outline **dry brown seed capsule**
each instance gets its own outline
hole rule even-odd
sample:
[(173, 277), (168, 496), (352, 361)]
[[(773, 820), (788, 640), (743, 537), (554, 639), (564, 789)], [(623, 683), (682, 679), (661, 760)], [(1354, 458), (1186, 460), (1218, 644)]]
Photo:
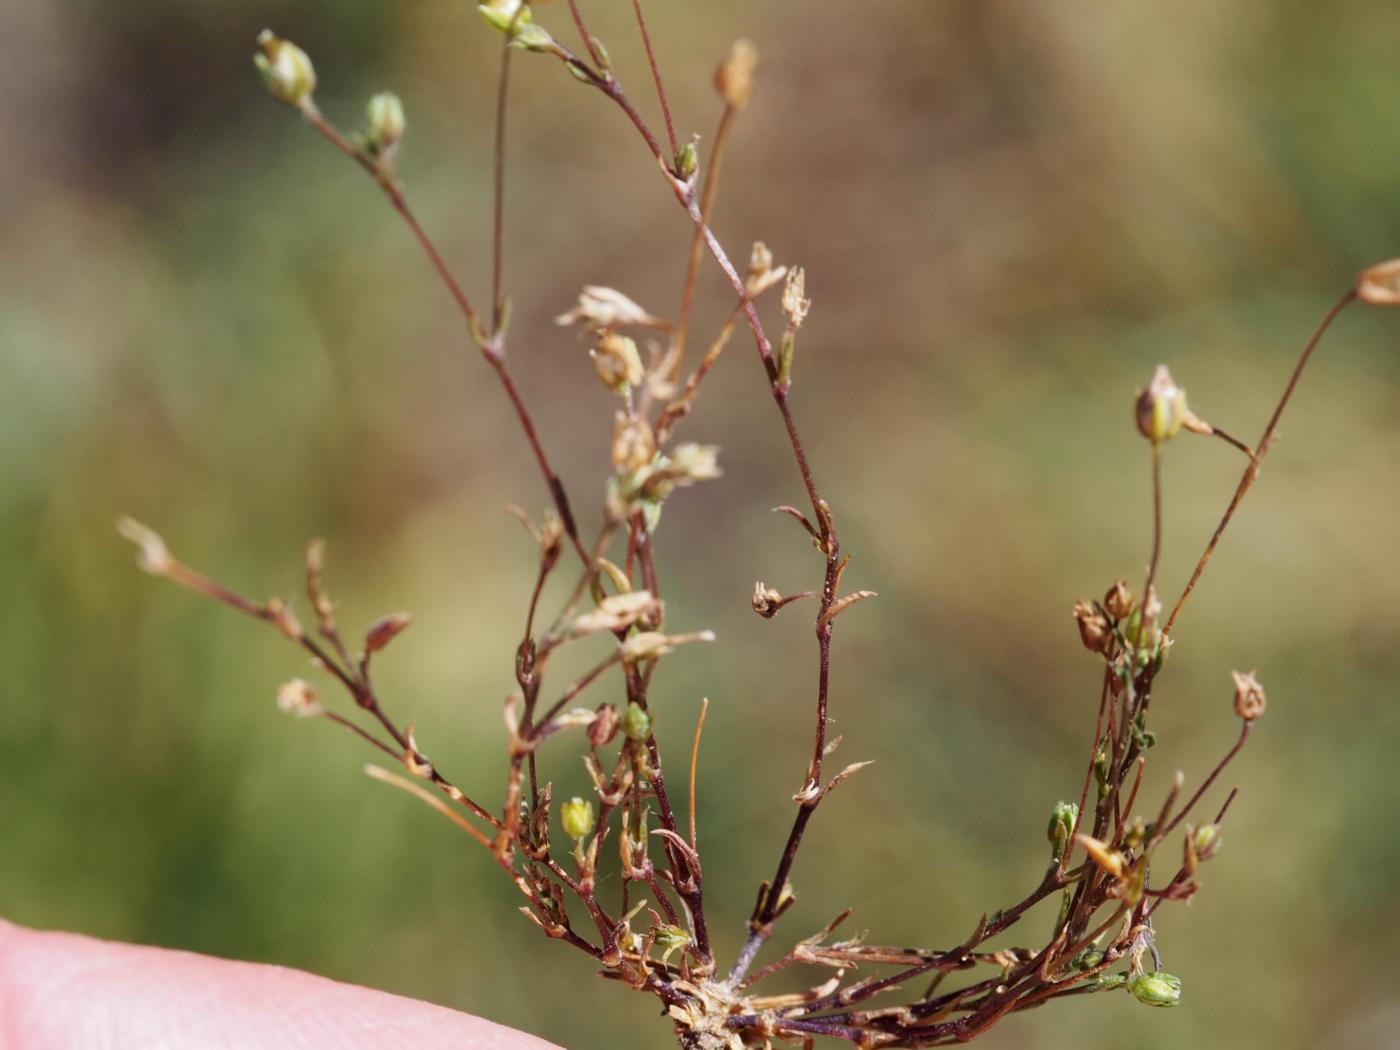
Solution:
[(644, 420), (620, 412), (616, 415), (612, 449), (612, 460), (615, 468), (620, 471), (638, 471), (651, 462), (656, 452), (655, 438), (649, 424)]
[(1124, 579), (1118, 579), (1108, 591), (1105, 596), (1103, 604), (1109, 615), (1117, 620), (1123, 620), (1131, 614), (1133, 603), (1132, 596)]
[(1236, 714), (1246, 722), (1252, 722), (1264, 713), (1266, 706), (1266, 696), (1262, 686), (1257, 680), (1253, 671), (1247, 674), (1231, 671), (1235, 686), (1234, 705)]
[(604, 703), (597, 708), (594, 719), (587, 729), (587, 734), (590, 745), (595, 748), (604, 746), (614, 739), (618, 731), (620, 722), (618, 712), (613, 705)]
[(624, 393), (641, 382), (646, 374), (635, 341), (608, 329), (602, 333), (595, 347), (589, 352), (598, 376), (607, 387), (617, 393)]
[(752, 607), (757, 614), (765, 618), (770, 618), (775, 615), (781, 606), (782, 596), (777, 590), (766, 586), (763, 582), (759, 581), (755, 585), (752, 600)]
[(1112, 648), (1113, 638), (1110, 624), (1102, 612), (1089, 602), (1080, 600), (1074, 605), (1073, 613), (1078, 625), (1082, 642), (1090, 652), (1106, 653)]

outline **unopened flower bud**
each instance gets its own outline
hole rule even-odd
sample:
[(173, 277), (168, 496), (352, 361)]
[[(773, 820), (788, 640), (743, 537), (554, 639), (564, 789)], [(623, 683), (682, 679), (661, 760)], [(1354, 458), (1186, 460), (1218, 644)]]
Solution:
[(299, 678), (288, 681), (278, 688), (277, 705), (282, 712), (299, 718), (314, 717), (322, 713), (315, 689), (307, 682)]
[(1109, 788), (1109, 780), (1110, 766), (1109, 757), (1106, 745), (1102, 745), (1095, 755), (1093, 766), (1093, 771), (1098, 790), (1098, 794), (1101, 799), (1107, 795)]
[(1113, 636), (1111, 627), (1106, 617), (1092, 603), (1082, 600), (1075, 603), (1073, 613), (1079, 628), (1082, 643), (1089, 651), (1103, 654), (1109, 651), (1113, 644)]
[(535, 51), (547, 50), (555, 44), (548, 32), (534, 23), (533, 15), (528, 5), (521, 0), (486, 0), (478, 5), (478, 10), (489, 24), (503, 33), (509, 34), (511, 43), (516, 46)]
[(688, 182), (693, 179), (698, 169), (698, 147), (696, 141), (693, 139), (680, 147), (677, 152), (674, 160), (676, 172), (680, 178)]
[(1355, 286), (1357, 297), (1369, 305), (1382, 306), (1393, 306), (1400, 305), (1400, 259), (1394, 259), (1371, 267), (1361, 272), (1357, 279)]
[(1234, 707), (1237, 715), (1246, 722), (1252, 722), (1264, 713), (1266, 705), (1266, 697), (1262, 686), (1257, 680), (1253, 671), (1248, 674), (1231, 671), (1235, 686)]
[(401, 101), (397, 95), (391, 92), (380, 92), (371, 97), (367, 105), (368, 139), (376, 154), (382, 154), (393, 149), (403, 137), (406, 127), (405, 112)]
[(1138, 429), (1146, 438), (1159, 445), (1172, 438), (1180, 431), (1189, 414), (1185, 392), (1176, 384), (1166, 366), (1158, 366), (1147, 388), (1138, 394), (1135, 404), (1135, 416)]
[(117, 521), (117, 529), (120, 535), (132, 542), (138, 547), (138, 565), (143, 571), (152, 575), (161, 576), (167, 575), (177, 563), (170, 554), (163, 539), (154, 531), (131, 518), (123, 517)]
[(586, 837), (594, 829), (595, 815), (592, 803), (578, 797), (574, 797), (560, 806), (560, 818), (563, 829), (568, 836), (576, 842)]
[(1208, 859), (1219, 849), (1221, 842), (1218, 825), (1208, 824), (1196, 829), (1192, 837), (1192, 846), (1198, 857), (1203, 860)]
[(743, 109), (751, 99), (753, 90), (753, 74), (759, 58), (757, 49), (749, 40), (741, 39), (735, 42), (714, 73), (714, 87), (726, 106), (735, 109)]
[(630, 702), (623, 716), (622, 723), (624, 732), (628, 739), (635, 741), (641, 741), (646, 739), (651, 735), (652, 721), (648, 712), (638, 704), (634, 702)]
[(596, 371), (605, 386), (617, 393), (624, 394), (643, 380), (645, 372), (635, 340), (612, 331), (604, 331), (590, 354)]
[(264, 29), (257, 37), (259, 49), (252, 60), (274, 98), (291, 106), (301, 106), (309, 100), (316, 86), (316, 75), (311, 61), (305, 52), (290, 42), (277, 37), (269, 30)]
[(1060, 858), (1073, 831), (1079, 815), (1079, 806), (1072, 802), (1060, 801), (1053, 807), (1047, 828), (1047, 838), (1052, 846), (1052, 851), (1056, 859)]
[(1081, 971), (1091, 970), (1098, 966), (1104, 961), (1105, 953), (1099, 949), (1089, 948), (1081, 952), (1073, 961), (1073, 965)]
[(384, 617), (373, 623), (366, 633), (364, 641), (364, 649), (367, 654), (378, 652), (383, 649), (412, 623), (412, 617), (410, 613), (402, 612)]
[(1180, 979), (1170, 974), (1158, 971), (1140, 974), (1128, 982), (1128, 989), (1138, 1001), (1146, 1005), (1157, 1007), (1172, 1007), (1179, 1004), (1182, 992), (1182, 983)]
[(1122, 620), (1131, 614), (1133, 607), (1132, 595), (1124, 579), (1118, 579), (1108, 591), (1105, 596), (1103, 604), (1109, 615), (1116, 620)]

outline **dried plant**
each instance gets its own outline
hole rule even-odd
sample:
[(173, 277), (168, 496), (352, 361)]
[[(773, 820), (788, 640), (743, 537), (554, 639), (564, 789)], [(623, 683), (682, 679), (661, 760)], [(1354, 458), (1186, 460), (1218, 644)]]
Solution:
[[(496, 110), (494, 261), (489, 308), (478, 311), (414, 216), (395, 171), (406, 118), (391, 93), (371, 98), (364, 132), (344, 135), (316, 108), (313, 64), (299, 48), (264, 31), (255, 60), (271, 91), (370, 176), (405, 222), (460, 309), (468, 334), (513, 406), (553, 504), (540, 522), (518, 514), (540, 549), (514, 662), (517, 690), (505, 700), (506, 756), (502, 796), (494, 808), (465, 795), (388, 709), (371, 679), (373, 661), (410, 623), (403, 613), (370, 626), (357, 650), (346, 643), (322, 580), (322, 545), (307, 549), (305, 587), (314, 624), (305, 628), (287, 602), (247, 600), (177, 561), (157, 534), (127, 519), (120, 530), (139, 545), (141, 566), (276, 627), (351, 697), (349, 714), (323, 706), (313, 685), (294, 679), (278, 691), (279, 706), (295, 716), (330, 721), (356, 734), (398, 768), (365, 770), (436, 808), (486, 851), (524, 898), (521, 912), (545, 934), (591, 956), (604, 977), (660, 999), (681, 1046), (695, 1050), (813, 1043), (825, 1036), (863, 1047), (926, 1047), (969, 1041), (1011, 1014), (1051, 1000), (1122, 989), (1151, 1007), (1177, 1005), (1182, 982), (1160, 969), (1154, 921), (1161, 906), (1196, 894), (1200, 866), (1216, 856), (1233, 789), (1205, 820), (1195, 814), (1264, 711), (1265, 694), (1254, 674), (1233, 673), (1239, 734), (1208, 776), (1189, 792), (1179, 771), (1164, 798), (1149, 806), (1138, 794), (1154, 738), (1148, 715), (1180, 615), (1271, 447), (1279, 420), (1318, 341), (1339, 313), (1356, 299), (1374, 305), (1400, 304), (1400, 260), (1367, 270), (1333, 306), (1306, 344), (1273, 414), (1253, 447), (1197, 417), (1165, 367), (1135, 398), (1135, 424), (1149, 445), (1155, 525), (1146, 577), (1136, 594), (1123, 579), (1073, 609), (1080, 639), (1100, 664), (1097, 714), (1078, 798), (1051, 810), (1047, 867), (1024, 898), (971, 923), (960, 944), (934, 948), (889, 947), (836, 936), (848, 910), (759, 968), (755, 964), (795, 897), (792, 875), (808, 824), (834, 790), (867, 762), (830, 772), (828, 760), (841, 740), (827, 738), (831, 645), (838, 618), (872, 592), (847, 589), (836, 516), (816, 483), (792, 408), (795, 348), (810, 307), (802, 269), (782, 265), (758, 242), (743, 274), (708, 227), (729, 129), (751, 100), (757, 52), (738, 42), (715, 71), (721, 114), (705, 164), (694, 141), (679, 140), (639, 0), (633, 6), (666, 127), (659, 138), (635, 107), (574, 0), (567, 6), (583, 47), (577, 54), (544, 28), (523, 0), (487, 0), (479, 11), (503, 36)], [(751, 331), (809, 506), (775, 508), (801, 528), (822, 559), (820, 584), (791, 595), (757, 582), (752, 607), (763, 619), (813, 597), (817, 672), (812, 750), (772, 875), (759, 886), (742, 949), (724, 965), (712, 950), (693, 789), (704, 715), (679, 754), (689, 758), (689, 790), (681, 793), (653, 725), (649, 688), (666, 655), (679, 646), (713, 640), (709, 631), (668, 632), (653, 547), (662, 510), (672, 491), (719, 475), (714, 447), (675, 440), (713, 366), (740, 324)], [(694, 225), (677, 320), (656, 316), (611, 287), (587, 287), (559, 322), (585, 332), (599, 379), (618, 396), (600, 530), (587, 540), (507, 365), (508, 299), (503, 288), (505, 104), (515, 50), (545, 55), (622, 111), (650, 149), (664, 184)], [(1163, 451), (1181, 431), (1220, 439), (1246, 458), (1239, 485), (1183, 592), (1164, 618), (1157, 587)], [(696, 277), (707, 253), (733, 285), (733, 311), (685, 378)], [(571, 738), (590, 774), (595, 797), (556, 800), (542, 766), (548, 751), (566, 751)], [(565, 646), (601, 644), (600, 659), (584, 676), (544, 694), (552, 655)], [(1042, 900), (1059, 908), (1046, 938), (991, 947)], [(575, 580), (561, 611), (544, 627), (539, 608), (547, 580), (572, 565)], [(763, 980), (790, 967), (813, 967), (820, 979), (803, 993), (763, 994)], [(759, 305), (776, 289), (784, 327), (775, 347), (767, 334)], [(585, 693), (616, 687), (615, 701), (580, 707)], [(598, 896), (601, 873), (621, 887), (616, 900)], [(635, 338), (653, 338), (645, 356)]]

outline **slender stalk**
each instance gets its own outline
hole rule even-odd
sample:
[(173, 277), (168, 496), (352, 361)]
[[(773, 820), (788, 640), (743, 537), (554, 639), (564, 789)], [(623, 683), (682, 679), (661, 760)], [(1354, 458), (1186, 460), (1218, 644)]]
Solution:
[(1143, 608), (1138, 642), (1140, 646), (1146, 638), (1149, 627), (1147, 619), (1148, 605), (1152, 599), (1153, 587), (1160, 559), (1163, 526), (1162, 517), (1162, 445), (1153, 441), (1151, 455), (1151, 467), (1153, 506), (1153, 520), (1152, 547), (1147, 575), (1142, 594)]
[(692, 746), (690, 770), (689, 793), (689, 839), (692, 850), (697, 848), (696, 793), (696, 780), (699, 748), (705, 720), (709, 705), (709, 698), (702, 698), (701, 710), (698, 718)]
[(633, 0), (632, 4), (646, 55), (648, 59), (662, 112), (672, 156), (675, 157), (679, 151), (670, 108), (640, 0)]
[(1357, 298), (1355, 289), (1348, 289), (1331, 307), (1317, 326), (1304, 346), (1283, 393), (1258, 442), (1254, 453), (1223, 516), (1197, 564), (1187, 585), (1174, 607), (1163, 630), (1163, 639), (1169, 635), (1212, 556), (1223, 534), (1233, 518), (1240, 504), (1258, 477), (1260, 467), (1274, 440), (1278, 423), (1293, 394), (1304, 370), (1321, 339), (1341, 312)]
[(701, 223), (694, 227), (683, 288), (682, 302), (675, 337), (677, 352), (672, 378), (678, 378), (686, 345), (689, 325), (693, 308), (698, 275), (705, 248), (703, 230), (711, 220), (729, 132), (736, 111), (733, 106), (726, 105), (719, 121), (702, 184), (700, 200)]
[[(493, 205), (492, 302), (492, 335), (498, 339), (502, 336), (501, 327), (503, 316), (504, 216), (506, 150), (506, 130), (512, 47), (510, 43), (511, 33), (507, 32), (502, 47), (495, 110)], [(516, 13), (517, 20), (526, 8), (522, 5)]]
[(408, 226), (429, 258), (431, 264), (457, 304), (468, 326), (469, 332), (496, 373), (519, 419), (573, 547), (587, 569), (592, 564), (583, 546), (564, 486), (552, 467), (540, 440), (532, 417), (520, 396), (505, 364), (501, 333), (493, 330), (491, 337), (483, 342), (480, 320), (467, 295), (414, 215), (396, 182), (352, 144), (309, 103), (302, 111), (309, 123), (343, 153), (356, 162), (370, 174)]

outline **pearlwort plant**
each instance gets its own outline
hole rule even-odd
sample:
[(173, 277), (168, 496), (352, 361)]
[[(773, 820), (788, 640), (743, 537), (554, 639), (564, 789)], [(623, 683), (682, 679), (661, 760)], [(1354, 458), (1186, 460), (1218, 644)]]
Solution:
[[(139, 546), (141, 566), (269, 624), (302, 650), (351, 701), (340, 711), (323, 704), (315, 686), (298, 678), (281, 686), (277, 703), (293, 716), (331, 722), (357, 735), (384, 760), (365, 771), (434, 807), (478, 845), (521, 894), (521, 913), (544, 934), (590, 956), (603, 978), (660, 1000), (681, 1048), (714, 1050), (842, 1040), (859, 1047), (931, 1047), (970, 1041), (1008, 1016), (1048, 1001), (1122, 991), (1149, 1007), (1179, 1004), (1183, 982), (1160, 969), (1155, 922), (1161, 906), (1194, 896), (1202, 865), (1216, 857), (1234, 789), (1197, 815), (1266, 706), (1256, 673), (1232, 672), (1238, 734), (1203, 782), (1188, 787), (1179, 771), (1163, 798), (1149, 804), (1138, 792), (1155, 740), (1149, 713), (1181, 613), (1273, 444), (1279, 420), (1322, 334), (1349, 304), (1400, 305), (1400, 260), (1370, 268), (1338, 300), (1307, 341), (1272, 415), (1252, 446), (1197, 416), (1164, 366), (1133, 402), (1153, 484), (1154, 528), (1146, 575), (1136, 590), (1120, 578), (1101, 597), (1073, 605), (1079, 639), (1099, 665), (1097, 711), (1078, 794), (1050, 810), (1046, 867), (1023, 898), (971, 921), (960, 944), (921, 948), (884, 946), (837, 934), (850, 913), (834, 901), (829, 924), (764, 956), (795, 896), (793, 877), (809, 823), (836, 788), (868, 762), (830, 769), (840, 738), (828, 737), (832, 640), (839, 619), (873, 592), (849, 588), (836, 516), (807, 457), (793, 406), (796, 347), (810, 308), (803, 273), (755, 242), (743, 272), (709, 228), (730, 128), (752, 100), (758, 52), (746, 41), (736, 43), (714, 73), (720, 116), (707, 153), (678, 136), (640, 0), (631, 1), (665, 126), (658, 133), (640, 114), (575, 0), (566, 3), (578, 49), (561, 42), (524, 0), (487, 0), (478, 9), (503, 42), (497, 83), (493, 263), (488, 305), (476, 307), (416, 218), (396, 173), (407, 122), (401, 100), (387, 92), (370, 98), (363, 130), (346, 134), (319, 111), (314, 66), (299, 47), (264, 31), (254, 60), (270, 91), (369, 176), (404, 222), (460, 311), (467, 333), (513, 408), (552, 505), (540, 520), (518, 513), (540, 553), (522, 600), (524, 627), (513, 660), (516, 688), (504, 702), (505, 750), (500, 797), (489, 805), (461, 791), (383, 700), (371, 676), (375, 660), (411, 622), (404, 613), (371, 624), (358, 646), (348, 645), (323, 582), (323, 545), (313, 541), (304, 560), (309, 627), (284, 600), (250, 601), (179, 562), (156, 533), (128, 519), (119, 529)], [(713, 642), (710, 631), (668, 625), (654, 550), (668, 496), (720, 474), (715, 447), (677, 439), (719, 357), (740, 327), (751, 334), (806, 497), (805, 507), (776, 507), (816, 550), (821, 567), (809, 590), (787, 594), (758, 581), (751, 604), (762, 619), (812, 609), (817, 674), (811, 751), (770, 876), (759, 884), (741, 947), (734, 959), (718, 959), (712, 947), (694, 785), (705, 708), (690, 740), (660, 741), (649, 690), (667, 655), (680, 646)], [(615, 396), (610, 474), (594, 488), (598, 525), (585, 532), (512, 376), (508, 346), (510, 301), (503, 287), (506, 98), (519, 50), (561, 67), (560, 89), (593, 91), (634, 126), (655, 161), (661, 186), (691, 220), (689, 251), (676, 317), (654, 314), (610, 286), (587, 286), (558, 321), (587, 337), (598, 378)], [(1172, 440), (1183, 434), (1219, 439), (1245, 460), (1239, 485), (1185, 587), (1168, 610), (1158, 592), (1163, 457)], [(697, 276), (708, 257), (733, 287), (733, 309), (717, 334), (692, 346), (691, 315)], [(545, 763), (575, 762), (580, 755), (593, 783), (590, 797), (555, 800)], [(593, 647), (597, 663), (576, 681), (554, 681), (550, 657), (566, 646)], [(804, 992), (765, 993), (766, 979), (794, 967), (816, 974)], [(540, 610), (545, 585), (558, 573), (572, 577), (567, 599), (551, 618)], [(1055, 917), (1031, 929), (1021, 921), (1041, 901)], [(780, 317), (776, 343), (765, 325)]]

